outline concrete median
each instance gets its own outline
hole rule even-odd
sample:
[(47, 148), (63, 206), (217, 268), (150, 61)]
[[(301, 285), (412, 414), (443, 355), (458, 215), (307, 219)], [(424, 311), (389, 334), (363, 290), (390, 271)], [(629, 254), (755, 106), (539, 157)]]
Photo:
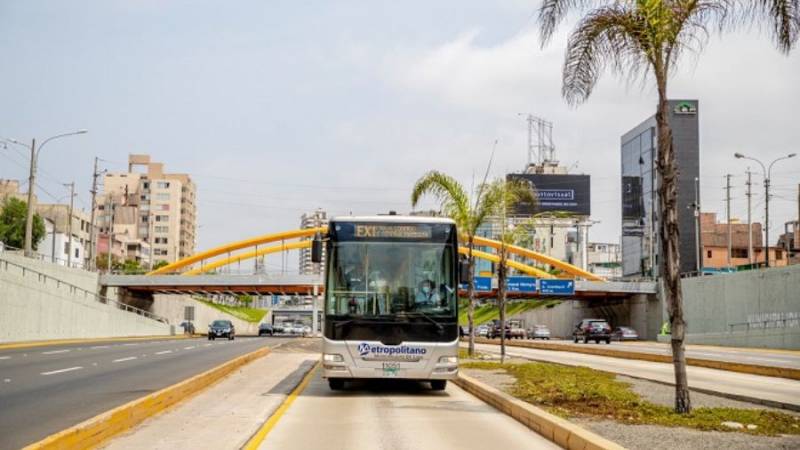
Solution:
[(594, 433), (521, 400), (515, 398), (497, 389), (480, 382), (466, 375), (461, 374), (454, 382), (463, 389), (502, 412), (510, 416), (533, 431), (543, 436), (563, 448), (571, 450), (625, 450), (623, 447)]

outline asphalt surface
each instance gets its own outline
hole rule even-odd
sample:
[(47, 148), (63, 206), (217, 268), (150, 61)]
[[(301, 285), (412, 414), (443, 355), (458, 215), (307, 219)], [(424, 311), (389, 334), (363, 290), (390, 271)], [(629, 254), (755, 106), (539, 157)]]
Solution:
[[(687, 345), (686, 350), (687, 357), (749, 364), (766, 366), (792, 368), (800, 369), (800, 351), (792, 351), (750, 348), (730, 348), (713, 346)], [(649, 341), (629, 341), (623, 342), (613, 341), (609, 347), (618, 350), (626, 350), (635, 352), (671, 355), (671, 349), (669, 344)], [(593, 341), (588, 344), (575, 343), (571, 340), (553, 340), (547, 341), (538, 340), (535, 342), (549, 342), (576, 346), (595, 345)], [(602, 343), (604, 347), (609, 345)]]
[(279, 420), (261, 445), (260, 449), (293, 450), (319, 449), (336, 450), (365, 449), (430, 449), (434, 450), (447, 449), (479, 450), (492, 449), (556, 449), (561, 448), (516, 421), (450, 383), (444, 392), (432, 392), (425, 383), (403, 382), (396, 380), (389, 382), (354, 383), (344, 391), (332, 392), (317, 371), (313, 380)]
[[(764, 401), (773, 406), (784, 407), (800, 411), (800, 381), (739, 373), (691, 366), (687, 366), (687, 373), (690, 388), (751, 401)], [(564, 351), (542, 350), (508, 346), (506, 354), (510, 356), (574, 366), (584, 366), (596, 369), (669, 384), (674, 383), (673, 364), (660, 363), (592, 355)], [(499, 345), (485, 344), (476, 344), (476, 350), (487, 353), (499, 353), (500, 349)]]
[(292, 338), (238, 338), (233, 341), (223, 340), (209, 341), (205, 338), (168, 340), (149, 340), (122, 342), (93, 342), (89, 344), (72, 344), (9, 350), (0, 350), (0, 449), (17, 449), (120, 405), (186, 379), (236, 357), (267, 345), (277, 345)]

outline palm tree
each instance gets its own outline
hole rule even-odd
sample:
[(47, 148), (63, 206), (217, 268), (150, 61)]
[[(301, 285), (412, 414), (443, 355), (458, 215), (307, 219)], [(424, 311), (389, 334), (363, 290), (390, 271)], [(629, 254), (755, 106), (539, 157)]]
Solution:
[(536, 197), (531, 184), (520, 179), (504, 180), (500, 179), (493, 182), (486, 189), (486, 202), (494, 207), (494, 215), (498, 219), (499, 231), (497, 238), (500, 242), (498, 253), (499, 258), (497, 271), (498, 283), (498, 294), (497, 298), (500, 322), (501, 363), (504, 362), (506, 353), (505, 340), (506, 310), (506, 286), (508, 270), (507, 262), (509, 257), (508, 246), (516, 244), (521, 236), (529, 232), (529, 227), (523, 226), (515, 226), (509, 222), (508, 213), (519, 201), (535, 205)]
[(461, 184), (453, 178), (443, 173), (436, 171), (430, 171), (421, 177), (413, 186), (411, 198), (412, 206), (416, 206), (421, 198), (426, 195), (432, 195), (440, 202), (443, 213), (454, 220), (460, 232), (467, 237), (467, 246), (469, 250), (467, 257), (467, 262), (470, 275), (468, 282), (468, 322), (470, 331), (468, 352), (471, 357), (474, 353), (474, 270), (475, 258), (472, 253), (475, 234), (481, 223), (496, 210), (496, 202), (500, 199), (485, 195), (483, 184), (479, 189), (474, 199), (470, 199), (470, 196)]
[(661, 220), (659, 234), (661, 246), (660, 270), (671, 328), (671, 344), (673, 355), (676, 391), (675, 411), (687, 414), (691, 409), (686, 373), (684, 346), (685, 327), (679, 269), (679, 239), (675, 157), (671, 130), (668, 120), (667, 86), (669, 75), (675, 72), (681, 55), (686, 51), (699, 50), (713, 28), (723, 29), (754, 22), (765, 22), (773, 40), (781, 52), (788, 53), (795, 44), (800, 33), (800, 9), (796, 0), (628, 0), (601, 2), (582, 0), (544, 0), (539, 12), (543, 46), (553, 35), (558, 25), (571, 12), (585, 13), (569, 37), (563, 68), (562, 95), (570, 105), (576, 105), (588, 99), (607, 65), (614, 73), (630, 80), (650, 74), (655, 78), (658, 95), (656, 115), (658, 143), (657, 167), (659, 178), (659, 216)]

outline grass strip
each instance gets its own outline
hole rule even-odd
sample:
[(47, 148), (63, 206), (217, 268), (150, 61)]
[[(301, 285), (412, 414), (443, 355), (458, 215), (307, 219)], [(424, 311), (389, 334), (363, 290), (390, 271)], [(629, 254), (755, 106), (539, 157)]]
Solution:
[(211, 302), (206, 300), (195, 299), (211, 307), (242, 320), (253, 323), (259, 323), (267, 313), (267, 310), (247, 307), (223, 305)]
[[(611, 420), (626, 424), (643, 424), (690, 428), (705, 431), (735, 431), (757, 435), (800, 434), (800, 417), (771, 410), (718, 407), (713, 408), (703, 407), (693, 409), (690, 414), (676, 414), (671, 407), (655, 404), (644, 399), (631, 389), (631, 384), (615, 379), (617, 375), (585, 367), (572, 367), (546, 363), (501, 364), (497, 361), (463, 362), (461, 368), (488, 370), (502, 370), (515, 377), (516, 381), (509, 391), (511, 395), (545, 409), (554, 414), (564, 417), (575, 417)], [(743, 428), (730, 428), (722, 422), (736, 422), (742, 424)]]

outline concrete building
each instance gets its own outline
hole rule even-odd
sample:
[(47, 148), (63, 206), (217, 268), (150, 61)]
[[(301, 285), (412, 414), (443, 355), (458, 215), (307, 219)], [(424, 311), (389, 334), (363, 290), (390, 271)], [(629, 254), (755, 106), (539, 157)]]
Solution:
[[(629, 278), (657, 278), (660, 251), (658, 239), (659, 235), (657, 177), (657, 141), (655, 116), (651, 116), (621, 137), (622, 226), (621, 233), (622, 263), (623, 276)], [(699, 177), (699, 128), (697, 100), (669, 100), (669, 120), (672, 130), (677, 169), (677, 202), (681, 263), (680, 272), (696, 271), (698, 252), (695, 236), (695, 218), (691, 210), (687, 209), (700, 194), (695, 182)]]
[(597, 275), (610, 280), (622, 278), (622, 266), (621, 249), (620, 244), (614, 243), (588, 243), (588, 270)]
[(12, 197), (22, 201), (27, 202), (27, 193), (20, 192), (20, 184), (18, 180), (0, 179), (0, 206), (4, 203), (7, 198)]
[[(324, 271), (326, 256), (323, 250), (322, 263), (313, 263), (311, 257), (311, 248), (300, 249), (299, 260), (299, 273), (302, 275), (321, 275)], [(301, 216), (300, 225), (300, 229), (306, 229), (319, 227), (328, 225), (328, 217), (326, 211), (318, 209), (312, 212), (305, 213)], [(309, 240), (313, 237), (301, 238), (301, 240)]]
[[(113, 250), (121, 257), (134, 257), (139, 260), (148, 259), (147, 264), (162, 261), (173, 262), (194, 253), (196, 241), (196, 187), (188, 174), (165, 173), (162, 163), (152, 162), (149, 155), (131, 154), (129, 158), (129, 170), (125, 173), (107, 173), (103, 180), (103, 194), (98, 196), (97, 217), (99, 230), (98, 245), (98, 254), (108, 250), (109, 233), (115, 245), (111, 249), (116, 249), (119, 240), (120, 250)], [(152, 257), (149, 250), (145, 255), (144, 248), (152, 249)]]
[[(762, 231), (761, 223), (752, 223), (752, 242), (753, 252), (752, 259), (749, 252), (748, 225), (732, 219), (730, 226), (731, 247), (730, 260), (728, 256), (728, 223), (717, 222), (716, 213), (701, 213), (700, 217), (701, 223), (701, 236), (703, 260), (703, 269), (707, 271), (716, 271), (722, 269), (726, 270), (753, 264), (764, 264), (764, 257)], [(770, 246), (769, 250), (770, 266), (787, 266), (787, 255), (783, 248)]]

